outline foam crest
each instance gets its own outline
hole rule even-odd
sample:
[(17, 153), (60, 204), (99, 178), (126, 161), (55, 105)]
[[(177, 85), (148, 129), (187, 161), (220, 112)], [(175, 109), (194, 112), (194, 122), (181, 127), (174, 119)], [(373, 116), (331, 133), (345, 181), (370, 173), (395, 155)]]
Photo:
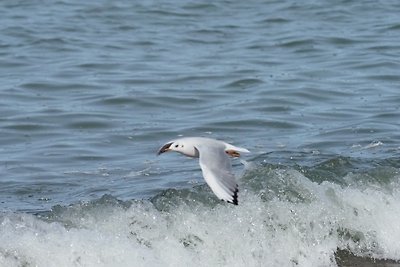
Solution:
[[(337, 266), (336, 250), (346, 250), (358, 256), (400, 260), (400, 228), (398, 224), (400, 217), (400, 193), (397, 175), (393, 175), (390, 181), (390, 190), (370, 184), (363, 186), (341, 185), (326, 181), (319, 183), (311, 180), (300, 171), (292, 168), (272, 168), (263, 166), (249, 171), (242, 180), (241, 202), (239, 207), (219, 202), (207, 201), (214, 197), (204, 185), (192, 190), (180, 190), (165, 192), (149, 201), (122, 202), (109, 195), (93, 202), (76, 204), (69, 207), (55, 206), (51, 212), (34, 215), (19, 213), (3, 213), (0, 218), (0, 266), (221, 266)], [(348, 182), (356, 174), (348, 173), (345, 178)]]

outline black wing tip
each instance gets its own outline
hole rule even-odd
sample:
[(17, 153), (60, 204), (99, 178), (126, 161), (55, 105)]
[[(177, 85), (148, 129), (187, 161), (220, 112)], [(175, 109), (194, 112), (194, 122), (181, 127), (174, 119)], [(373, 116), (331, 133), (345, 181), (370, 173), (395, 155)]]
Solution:
[(238, 191), (239, 193), (238, 185), (236, 185), (236, 188), (233, 195), (233, 200), (231, 201), (227, 201), (227, 202), (232, 204), (234, 205), (238, 205)]
[(235, 199), (231, 201), (226, 200), (222, 199), (220, 200), (222, 201), (226, 202), (225, 201), (230, 204), (237, 205), (238, 205), (238, 203), (237, 199)]

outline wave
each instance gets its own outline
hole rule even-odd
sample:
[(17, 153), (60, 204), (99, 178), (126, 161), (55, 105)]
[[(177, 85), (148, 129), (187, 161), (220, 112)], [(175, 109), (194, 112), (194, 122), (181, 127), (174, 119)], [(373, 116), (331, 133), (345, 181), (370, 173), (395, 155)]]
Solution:
[(277, 164), (260, 164), (250, 167), (240, 180), (241, 189), (239, 207), (217, 200), (205, 184), (188, 189), (167, 189), (148, 200), (122, 201), (108, 194), (94, 201), (78, 203), (68, 206), (54, 206), (50, 211), (33, 214), (17, 212), (3, 212), (0, 216), (0, 266), (235, 266), (343, 266), (342, 258), (348, 259), (348, 255), (352, 255), (354, 263), (364, 258), (400, 260), (400, 229), (398, 225), (400, 218), (400, 189), (398, 160), (390, 159), (380, 162), (368, 162), (342, 157), (336, 157), (311, 166), (292, 166)]

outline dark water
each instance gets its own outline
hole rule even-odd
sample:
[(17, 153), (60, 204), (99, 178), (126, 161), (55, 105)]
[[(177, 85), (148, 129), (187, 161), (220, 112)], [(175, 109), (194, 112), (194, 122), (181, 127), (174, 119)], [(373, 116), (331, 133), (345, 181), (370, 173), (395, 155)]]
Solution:
[[(267, 266), (336, 266), (335, 251), (340, 249), (359, 256), (399, 260), (400, 168), (400, 3), (396, 1), (219, 1), (209, 2), (187, 1), (82, 1), (1, 1), (0, 6), (0, 188), (1, 225), (0, 265), (9, 266), (107, 266), (174, 266), (198, 265)], [(224, 140), (253, 151), (246, 159), (246, 172), (240, 180), (241, 205), (237, 208), (219, 203), (204, 184), (197, 162), (177, 155), (155, 156), (157, 150), (164, 142), (179, 136), (205, 136)], [(234, 160), (234, 168), (239, 174), (243, 166)]]

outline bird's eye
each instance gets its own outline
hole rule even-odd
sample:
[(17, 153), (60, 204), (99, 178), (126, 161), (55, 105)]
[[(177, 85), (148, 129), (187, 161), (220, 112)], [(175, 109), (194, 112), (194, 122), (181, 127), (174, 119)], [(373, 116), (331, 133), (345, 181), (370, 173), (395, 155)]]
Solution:
[(179, 144), (175, 145), (176, 149), (179, 145), (177, 145)]

